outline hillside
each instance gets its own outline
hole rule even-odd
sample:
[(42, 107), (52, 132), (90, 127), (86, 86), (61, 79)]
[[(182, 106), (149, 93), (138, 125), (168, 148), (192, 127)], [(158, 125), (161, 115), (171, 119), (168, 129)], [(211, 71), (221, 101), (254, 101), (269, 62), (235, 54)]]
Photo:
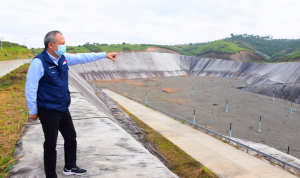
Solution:
[[(7, 60), (27, 58), (32, 58), (33, 56), (30, 49), (28, 49), (25, 45), (25, 47), (16, 43), (6, 42), (8, 41), (3, 41), (2, 44), (2, 53), (0, 49), (0, 61)], [(5, 54), (7, 54), (7, 57), (5, 57)], [(25, 48), (25, 52), (24, 54), (24, 50)]]
[[(167, 45), (145, 44), (127, 44), (124, 42), (121, 44), (110, 44), (88, 43), (83, 44), (85, 45), (71, 46), (67, 46), (67, 52), (71, 53), (92, 52), (131, 52), (144, 51), (167, 52), (175, 53), (188, 56), (202, 57), (222, 59), (247, 62), (283, 62), (300, 61), (300, 39), (274, 39), (270, 36), (248, 35), (249, 34), (237, 35), (231, 34), (230, 38), (203, 43), (192, 43), (176, 45)], [(37, 53), (40, 53), (43, 49), (37, 49)]]
[(287, 56), (284, 56), (276, 60), (275, 62), (294, 62), (298, 61), (296, 62), (300, 61), (300, 51), (298, 52), (297, 52)]
[[(67, 52), (70, 53), (75, 53), (94, 52), (120, 52), (125, 51), (123, 52), (138, 51), (143, 51), (147, 49), (148, 47), (148, 45), (140, 44), (125, 44), (127, 43), (119, 44), (112, 44), (110, 45), (106, 44), (92, 43), (94, 44), (86, 43), (84, 45), (72, 46), (67, 46)], [(43, 48), (39, 48), (38, 50), (37, 48), (37, 53), (38, 53), (42, 52)]]
[(251, 62), (252, 61), (260, 61), (264, 62), (268, 59), (264, 57), (264, 56), (257, 53), (255, 51), (240, 43), (235, 43), (231, 41), (227, 40), (219, 40), (215, 41), (206, 43), (191, 43), (183, 45), (167, 46), (162, 46), (164, 47), (178, 52), (182, 54), (190, 56), (203, 57), (222, 59), (232, 60), (237, 61)]
[(272, 36), (261, 36), (257, 35), (241, 34), (239, 35), (231, 34), (231, 37), (226, 40), (228, 40), (236, 43), (240, 43), (245, 45), (251, 49), (256, 50), (268, 56), (269, 56), (269, 61), (271, 62), (276, 61), (280, 61), (282, 62), (298, 60), (300, 59), (299, 56), (297, 58), (294, 54), (292, 57), (287, 57), (292, 53), (296, 53), (294, 52), (300, 51), (300, 39), (275, 39), (274, 40)]

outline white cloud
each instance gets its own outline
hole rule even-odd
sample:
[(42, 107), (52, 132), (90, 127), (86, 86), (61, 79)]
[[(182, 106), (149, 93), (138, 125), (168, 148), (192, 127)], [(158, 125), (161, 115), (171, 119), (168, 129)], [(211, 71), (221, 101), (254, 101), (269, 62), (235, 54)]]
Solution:
[(275, 1), (267, 0), (212, 0), (208, 1), (200, 0), (189, 0), (185, 1), (171, 0), (154, 0), (150, 1), (132, 0), (88, 0), (84, 1), (80, 0), (54, 0), (50, 1), (44, 0), (11, 0), (2, 2), (0, 8), (1, 23), (0, 34), (6, 40), (22, 44), (25, 37), (31, 37), (25, 41), (27, 46), (42, 47), (44, 35), (49, 31), (54, 30), (60, 30), (64, 33), (68, 45), (80, 45), (86, 42), (111, 43), (120, 43), (124, 42), (133, 43), (164, 44), (175, 44), (210, 41), (226, 37), (231, 33), (240, 34), (249, 33), (247, 34), (271, 35), (275, 38), (300, 38), (299, 31), (300, 23), (300, 15), (297, 8), (300, 7), (300, 1), (296, 0)]

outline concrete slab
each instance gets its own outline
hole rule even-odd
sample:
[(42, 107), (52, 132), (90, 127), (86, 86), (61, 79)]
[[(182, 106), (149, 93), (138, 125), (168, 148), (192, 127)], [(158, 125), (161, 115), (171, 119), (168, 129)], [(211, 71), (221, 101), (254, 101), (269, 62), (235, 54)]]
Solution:
[[(264, 178), (268, 178), (295, 177), (295, 176), (281, 169), (271, 165), (264, 161), (254, 157), (231, 146), (200, 131), (198, 131), (173, 119), (148, 108), (109, 90), (103, 90), (105, 93), (148, 125), (160, 133), (183, 150), (215, 173), (220, 177), (225, 178), (229, 177), (232, 178), (255, 178), (259, 177)], [(137, 103), (140, 107), (136, 107)]]
[(209, 167), (210, 170), (214, 172), (218, 172), (219, 177), (226, 178), (258, 178), (262, 176), (257, 176), (251, 173), (246, 170), (245, 170), (237, 165), (228, 161), (229, 162), (221, 162), (212, 164), (208, 164), (205, 166)]
[[(99, 178), (114, 177), (135, 178), (139, 177), (152, 178), (177, 178), (177, 176), (173, 173), (162, 163), (138, 142), (119, 126), (111, 120), (101, 111), (91, 104), (79, 93), (74, 88), (70, 87), (71, 91), (72, 103), (69, 109), (73, 118), (74, 125), (77, 133), (77, 165), (88, 170), (87, 174), (80, 177)], [(42, 128), (38, 121), (26, 123), (24, 133), (18, 142), (14, 156), (24, 155), (12, 169), (9, 176), (13, 178), (41, 178), (45, 177), (43, 163), (43, 147), (44, 137)], [(57, 162), (56, 171), (59, 177), (74, 177), (72, 176), (63, 176), (62, 171), (64, 164), (64, 140), (59, 133), (57, 145)]]

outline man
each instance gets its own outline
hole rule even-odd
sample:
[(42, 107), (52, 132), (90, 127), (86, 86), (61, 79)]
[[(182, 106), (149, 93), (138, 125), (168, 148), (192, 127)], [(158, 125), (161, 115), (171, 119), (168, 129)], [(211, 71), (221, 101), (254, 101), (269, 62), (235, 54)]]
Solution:
[(70, 104), (70, 93), (68, 87), (68, 66), (84, 63), (92, 62), (106, 57), (114, 62), (118, 53), (85, 53), (71, 54), (65, 53), (66, 50), (65, 39), (60, 31), (52, 31), (47, 33), (44, 39), (45, 50), (34, 58), (31, 63), (28, 71), (26, 83), (26, 96), (30, 113), (29, 118), (35, 120), (39, 118), (43, 129), (45, 139), (44, 144), (44, 163), (45, 173), (47, 178), (57, 178), (56, 171), (56, 148), (58, 132), (59, 130), (64, 138), (65, 166), (62, 172), (66, 175), (81, 175), (86, 173), (87, 171), (76, 166), (76, 150), (77, 148), (76, 133), (68, 108)]

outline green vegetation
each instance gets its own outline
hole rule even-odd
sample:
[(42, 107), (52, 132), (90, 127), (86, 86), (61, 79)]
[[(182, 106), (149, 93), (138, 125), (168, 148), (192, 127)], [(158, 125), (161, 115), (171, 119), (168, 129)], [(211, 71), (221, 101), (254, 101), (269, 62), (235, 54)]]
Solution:
[(298, 52), (297, 52), (287, 56), (284, 56), (278, 59), (276, 62), (286, 62), (299, 61), (300, 59), (300, 51)]
[[(70, 53), (75, 53), (94, 52), (118, 52), (125, 51), (123, 52), (136, 51), (143, 51), (147, 49), (149, 47), (154, 45), (147, 46), (149, 45), (137, 44), (125, 44), (127, 43), (121, 44), (110, 44), (112, 45), (95, 43), (92, 44), (88, 42), (83, 45), (73, 46), (67, 46), (67, 52)], [(39, 53), (43, 51), (43, 48), (40, 48), (35, 51), (38, 53)]]
[(300, 50), (300, 39), (275, 39), (274, 40), (272, 36), (265, 36), (253, 35), (243, 34), (237, 35), (231, 34), (231, 38), (227, 39), (229, 40), (238, 43), (244, 44), (250, 48), (261, 52), (269, 56), (270, 58), (269, 62), (278, 61), (290, 61), (300, 59), (294, 55), (293, 57), (284, 57), (287, 55), (296, 51)]
[(167, 162), (170, 167), (170, 169), (180, 177), (191, 178), (215, 178), (219, 177), (217, 176), (205, 167), (170, 141), (153, 129), (139, 119), (127, 110), (124, 107), (120, 106), (122, 110), (126, 112), (145, 132), (147, 141), (149, 141), (154, 147), (159, 154), (163, 156), (163, 157)]
[(223, 40), (219, 40), (217, 41), (211, 42), (201, 46), (196, 50), (195, 49), (195, 53), (200, 55), (203, 54), (215, 52), (216, 53), (224, 53), (233, 54), (239, 51), (244, 50), (248, 50), (246, 49), (241, 47), (234, 43), (227, 41)]
[(26, 64), (4, 76), (0, 78), (0, 132), (0, 178), (6, 177), (8, 170), (14, 165), (17, 158), (13, 158), (13, 154), (15, 150), (15, 146), (21, 134), (21, 131), (25, 123), (27, 122), (28, 114), (25, 95), (25, 87), (26, 77), (29, 66), (29, 64)]
[[(16, 59), (20, 59), (31, 58), (33, 57), (33, 53), (32, 55), (30, 48), (29, 50), (26, 46), (22, 46), (16, 43), (14, 43), (3, 41), (2, 44), (2, 50), (3, 52), (0, 51), (0, 61)], [(24, 54), (24, 50), (25, 48), (25, 52)], [(7, 56), (4, 55), (7, 54)]]
[(244, 50), (249, 51), (258, 55), (266, 59), (265, 57), (257, 53), (256, 52), (245, 45), (241, 43), (235, 43), (229, 40), (219, 40), (215, 41), (206, 43), (193, 43), (178, 45), (171, 46), (159, 45), (151, 45), (154, 46), (169, 49), (177, 52), (183, 55), (193, 56), (197, 56), (197, 57), (210, 53), (233, 54), (239, 51)]

